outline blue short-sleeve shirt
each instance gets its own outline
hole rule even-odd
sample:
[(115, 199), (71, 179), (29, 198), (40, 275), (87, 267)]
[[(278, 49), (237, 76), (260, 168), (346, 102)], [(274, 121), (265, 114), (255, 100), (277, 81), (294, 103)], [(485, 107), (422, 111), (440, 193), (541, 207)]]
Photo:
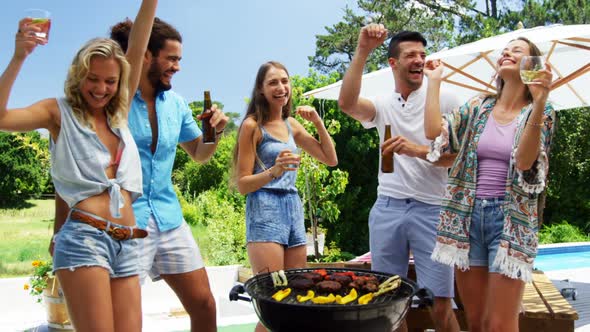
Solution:
[(151, 149), (152, 137), (152, 131), (149, 120), (147, 106), (139, 90), (133, 98), (128, 119), (130, 130), (138, 148), (141, 161), (141, 169), (143, 176), (143, 195), (133, 203), (137, 227), (146, 228), (150, 214), (153, 215), (160, 231), (170, 230), (180, 226), (183, 220), (181, 208), (172, 184), (171, 175), (178, 143), (190, 141), (199, 137), (202, 132), (193, 118), (191, 110), (185, 100), (173, 91), (160, 92), (155, 99), (155, 107), (157, 115), (158, 133), (156, 152), (152, 153)]

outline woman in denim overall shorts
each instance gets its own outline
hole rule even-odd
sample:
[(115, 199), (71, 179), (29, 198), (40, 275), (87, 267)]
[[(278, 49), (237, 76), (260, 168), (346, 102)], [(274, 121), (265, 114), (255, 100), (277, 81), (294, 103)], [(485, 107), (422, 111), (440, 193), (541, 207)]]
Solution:
[[(337, 158), (334, 146), (321, 118), (312, 106), (299, 106), (296, 111), (302, 118), (313, 123), (317, 129), (319, 140), (310, 135), (291, 115), (291, 86), (288, 71), (282, 64), (275, 62), (267, 62), (259, 68), (249, 105), (244, 120), (240, 126), (238, 141), (234, 154), (235, 178), (239, 192), (247, 195), (246, 212), (246, 227), (247, 249), (253, 272), (257, 273), (305, 267), (306, 263), (306, 234), (304, 225), (303, 210), (295, 184), (296, 176), (300, 158), (296, 151), (298, 146), (314, 158), (330, 166), (337, 165)], [(259, 322), (256, 331), (266, 331)]]

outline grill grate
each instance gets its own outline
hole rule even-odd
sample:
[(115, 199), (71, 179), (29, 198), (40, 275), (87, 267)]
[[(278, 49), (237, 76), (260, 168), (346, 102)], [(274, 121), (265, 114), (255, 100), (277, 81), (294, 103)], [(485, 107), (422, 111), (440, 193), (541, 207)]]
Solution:
[[(297, 295), (306, 295), (306, 291), (298, 291), (293, 288), (291, 294), (280, 302), (275, 301), (271, 296), (277, 291), (287, 287), (279, 287), (275, 288), (270, 273), (255, 276), (246, 282), (245, 286), (249, 295), (260, 300), (266, 300), (278, 303), (301, 306), (316, 306), (320, 308), (364, 307), (378, 306), (382, 304), (390, 304), (392, 301), (405, 300), (410, 296), (415, 288), (402, 279), (402, 284), (395, 291), (386, 293), (373, 298), (368, 304), (362, 305), (358, 304), (358, 299), (346, 304), (316, 304), (311, 301), (301, 303), (297, 301)], [(353, 271), (358, 276), (376, 276), (380, 284), (393, 275), (365, 270), (349, 269), (325, 268), (328, 273)], [(297, 278), (300, 273), (312, 272), (318, 269), (291, 269), (284, 272), (289, 282), (290, 281)], [(338, 293), (333, 294), (344, 296), (348, 293), (346, 289)], [(368, 292), (360, 291), (359, 298)]]

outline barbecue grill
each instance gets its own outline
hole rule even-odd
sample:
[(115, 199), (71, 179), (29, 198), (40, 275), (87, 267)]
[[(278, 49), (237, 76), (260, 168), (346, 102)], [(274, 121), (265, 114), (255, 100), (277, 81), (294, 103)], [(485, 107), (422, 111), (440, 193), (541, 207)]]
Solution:
[[(403, 278), (400, 287), (395, 290), (376, 297), (367, 304), (361, 305), (356, 301), (343, 305), (339, 304), (315, 304), (310, 301), (300, 303), (296, 300), (296, 296), (303, 293), (293, 290), (289, 296), (280, 302), (273, 300), (272, 295), (279, 289), (274, 287), (270, 272), (251, 277), (244, 285), (235, 286), (230, 293), (230, 300), (235, 301), (240, 300), (251, 301), (258, 316), (263, 325), (272, 332), (311, 331), (325, 332), (330, 331), (344, 332), (349, 331), (377, 332), (392, 331), (398, 328), (408, 312), (413, 297), (418, 296), (421, 305), (432, 305), (432, 293), (425, 288), (419, 289), (415, 283), (407, 278)], [(327, 274), (352, 271), (358, 276), (374, 276), (382, 283), (393, 275), (384, 273), (358, 269), (325, 268)], [(289, 281), (306, 272), (312, 272), (317, 269), (292, 269), (284, 271)], [(243, 296), (246, 291), (249, 297)]]

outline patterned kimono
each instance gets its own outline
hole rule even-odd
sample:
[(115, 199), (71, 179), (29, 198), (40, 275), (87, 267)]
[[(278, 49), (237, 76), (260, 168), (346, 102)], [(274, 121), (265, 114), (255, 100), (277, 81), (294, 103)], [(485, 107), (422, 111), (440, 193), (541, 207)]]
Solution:
[[(433, 162), (440, 156), (441, 150), (458, 154), (450, 172), (442, 203), (436, 245), (431, 259), (466, 270), (469, 268), (469, 232), (476, 191), (478, 162), (477, 161), (477, 145), (488, 118), (496, 102), (494, 97), (481, 96), (472, 99), (454, 112), (443, 116), (443, 132), (432, 144), (428, 159)], [(528, 282), (532, 280), (532, 268), (538, 245), (538, 220), (537, 209), (539, 194), (543, 191), (548, 167), (548, 152), (555, 113), (552, 106), (547, 102), (544, 113), (544, 125), (541, 129), (541, 140), (540, 151), (537, 159), (529, 170), (521, 171), (515, 168), (515, 157), (519, 140), (524, 130), (526, 122), (532, 110), (532, 103), (523, 108), (517, 118), (517, 128), (513, 144), (507, 178), (505, 182), (506, 188), (503, 207), (504, 217), (504, 225), (498, 252), (493, 264), (506, 276)]]

